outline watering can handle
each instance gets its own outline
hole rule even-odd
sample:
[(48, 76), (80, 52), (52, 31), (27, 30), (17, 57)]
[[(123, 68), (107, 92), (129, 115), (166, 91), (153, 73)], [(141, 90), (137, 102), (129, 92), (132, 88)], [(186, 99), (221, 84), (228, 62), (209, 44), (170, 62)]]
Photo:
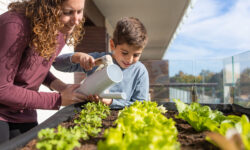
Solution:
[(99, 67), (95, 70), (97, 71), (102, 69), (106, 66), (111, 65), (109, 64), (113, 64), (113, 61), (111, 55), (105, 55), (99, 58), (95, 59), (95, 66), (97, 66)]
[(108, 55), (105, 55), (99, 58), (95, 59), (95, 65), (98, 66), (102, 64), (104, 65), (108, 65), (113, 64), (112, 56), (107, 54)]
[(100, 66), (102, 64), (106, 64), (104, 63), (102, 58), (98, 58), (96, 59), (95, 60), (95, 66)]

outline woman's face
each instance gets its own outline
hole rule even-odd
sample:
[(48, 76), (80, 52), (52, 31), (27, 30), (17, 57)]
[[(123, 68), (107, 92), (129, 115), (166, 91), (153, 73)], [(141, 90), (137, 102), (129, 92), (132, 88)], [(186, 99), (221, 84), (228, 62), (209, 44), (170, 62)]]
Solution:
[(63, 2), (62, 7), (62, 14), (60, 18), (60, 20), (64, 25), (64, 27), (59, 31), (61, 32), (68, 35), (72, 33), (75, 27), (75, 26), (79, 24), (83, 18), (83, 13), (85, 2), (85, 0), (67, 0)]

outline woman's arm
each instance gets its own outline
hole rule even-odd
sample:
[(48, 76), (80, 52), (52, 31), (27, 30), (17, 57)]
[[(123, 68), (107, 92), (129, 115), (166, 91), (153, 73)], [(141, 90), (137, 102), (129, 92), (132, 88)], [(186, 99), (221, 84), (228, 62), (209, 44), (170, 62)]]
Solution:
[(61, 104), (62, 106), (66, 106), (71, 104), (84, 101), (86, 98), (86, 96), (80, 93), (75, 92), (75, 90), (81, 85), (79, 84), (66, 84), (59, 79), (57, 79), (50, 71), (44, 81), (45, 86), (46, 85), (52, 90), (58, 91), (61, 95)]
[(61, 103), (61, 98), (60, 94), (56, 93), (51, 93), (39, 92), (24, 88), (23, 86), (19, 86), (14, 84), (14, 80), (18, 70), (19, 65), (21, 62), (22, 56), (24, 52), (28, 45), (28, 36), (23, 26), (17, 23), (7, 23), (5, 24), (1, 24), (0, 29), (1, 36), (0, 37), (0, 72), (1, 70), (0, 77), (0, 103), (7, 106), (18, 109), (33, 109), (37, 108), (44, 109), (58, 109)]
[(65, 89), (66, 89), (68, 85), (63, 82), (59, 79), (56, 79), (54, 80), (50, 83), (49, 88), (56, 91), (61, 92)]
[[(51, 87), (57, 89), (61, 93), (51, 92), (39, 92), (32, 89), (40, 86), (39, 82), (32, 85), (32, 83), (27, 83), (27, 86), (22, 80), (22, 72), (17, 72), (19, 71), (19, 67), (22, 62), (24, 52), (27, 48), (29, 44), (28, 39), (27, 30), (24, 29), (23, 25), (16, 23), (10, 22), (12, 23), (0, 24), (0, 34), (1, 32), (0, 41), (0, 89), (0, 104), (9, 108), (18, 110), (19, 109), (58, 109), (62, 105), (67, 105), (78, 102), (83, 101), (83, 96), (78, 93), (73, 92), (79, 85), (71, 85), (67, 88), (63, 90), (64, 86), (63, 84), (56, 87), (53, 83)], [(44, 82), (50, 85), (52, 81), (56, 82), (55, 78), (50, 75), (53, 75), (49, 72)], [(40, 62), (33, 64), (38, 66), (40, 66)], [(37, 72), (34, 76), (39, 76), (39, 72)], [(31, 88), (25, 88), (31, 84)], [(32, 55), (27, 57), (33, 57)], [(17, 80), (14, 78), (20, 78)], [(33, 73), (31, 77), (33, 77)]]

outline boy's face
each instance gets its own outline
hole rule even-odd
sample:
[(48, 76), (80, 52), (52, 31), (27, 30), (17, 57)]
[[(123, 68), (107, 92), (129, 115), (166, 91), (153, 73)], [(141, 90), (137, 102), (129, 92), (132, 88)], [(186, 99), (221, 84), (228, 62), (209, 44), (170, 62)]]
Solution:
[(120, 45), (117, 45), (115, 46), (113, 41), (111, 39), (110, 43), (111, 49), (113, 53), (112, 55), (113, 57), (120, 66), (120, 67), (124, 69), (127, 68), (138, 61), (140, 59), (143, 49), (144, 48), (138, 49), (136, 49), (136, 48), (125, 43)]

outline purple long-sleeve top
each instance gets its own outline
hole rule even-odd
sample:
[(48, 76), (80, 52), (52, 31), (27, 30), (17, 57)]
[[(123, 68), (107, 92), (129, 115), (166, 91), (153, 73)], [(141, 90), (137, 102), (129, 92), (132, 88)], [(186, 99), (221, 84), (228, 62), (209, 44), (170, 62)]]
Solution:
[(37, 115), (35, 109), (59, 109), (61, 102), (61, 97), (59, 93), (53, 92), (37, 92), (41, 84), (50, 85), (51, 82), (56, 79), (49, 71), (55, 56), (56, 57), (58, 55), (65, 44), (63, 34), (60, 33), (58, 37), (58, 45), (56, 50), (56, 54), (48, 61), (42, 57), (37, 54), (33, 49), (29, 47), (31, 28), (29, 20), (23, 15), (15, 12), (6, 12), (0, 16), (0, 120), (17, 123), (32, 122), (37, 121)]

